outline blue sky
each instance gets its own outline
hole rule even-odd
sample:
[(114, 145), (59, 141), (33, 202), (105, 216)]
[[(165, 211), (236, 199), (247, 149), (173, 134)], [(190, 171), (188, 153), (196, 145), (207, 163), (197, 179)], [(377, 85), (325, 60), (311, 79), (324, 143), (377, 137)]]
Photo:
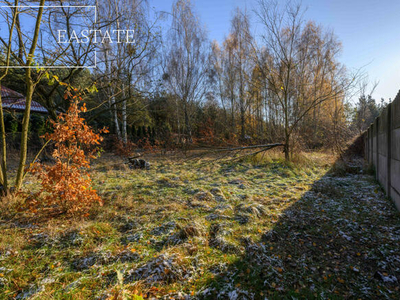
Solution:
[[(354, 70), (363, 67), (368, 72), (370, 81), (378, 80), (379, 84), (373, 95), (377, 100), (394, 98), (400, 89), (400, 0), (383, 0), (379, 1), (369, 0), (303, 0), (302, 4), (306, 8), (305, 19), (310, 19), (334, 31), (343, 45), (343, 49), (340, 59), (349, 69)], [(257, 0), (192, 0), (195, 6), (196, 11), (200, 16), (201, 20), (206, 26), (211, 40), (215, 39), (221, 42), (229, 31), (232, 14), (235, 7), (246, 8), (251, 14), (257, 4)], [(173, 0), (149, 0), (151, 6), (158, 10), (171, 11)], [(252, 15), (252, 23), (254, 27), (260, 27), (256, 22), (256, 18)]]

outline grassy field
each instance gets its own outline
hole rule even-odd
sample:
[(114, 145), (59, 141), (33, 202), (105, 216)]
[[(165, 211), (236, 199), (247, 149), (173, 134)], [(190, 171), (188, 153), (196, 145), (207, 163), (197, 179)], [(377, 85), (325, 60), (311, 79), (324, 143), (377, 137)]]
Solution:
[[(105, 201), (105, 207), (94, 209), (86, 219), (60, 217), (53, 219), (36, 219), (22, 211), (11, 219), (4, 203), (0, 226), (0, 299), (142, 299), (225, 299), (400, 299), (399, 283), (400, 277), (400, 215), (371, 176), (356, 168), (348, 168), (348, 172), (338, 164), (333, 168), (334, 158), (326, 154), (306, 155), (293, 164), (286, 164), (278, 157), (267, 157), (235, 162), (209, 159), (185, 160), (152, 157), (152, 170), (129, 170), (118, 157), (105, 156), (95, 164), (92, 171), (94, 185)], [(27, 189), (34, 190), (37, 186), (34, 179), (28, 178)]]

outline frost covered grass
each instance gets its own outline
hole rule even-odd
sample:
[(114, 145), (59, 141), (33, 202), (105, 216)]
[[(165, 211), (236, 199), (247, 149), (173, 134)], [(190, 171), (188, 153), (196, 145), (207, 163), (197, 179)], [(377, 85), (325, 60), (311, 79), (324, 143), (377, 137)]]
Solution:
[(92, 171), (95, 187), (106, 202), (104, 208), (94, 209), (86, 219), (73, 219), (61, 216), (55, 219), (38, 219), (26, 212), (2, 213), (0, 221), (0, 299), (134, 299), (146, 298), (179, 299), (348, 299), (399, 299), (400, 261), (400, 215), (370, 175), (361, 172), (331, 171), (334, 159), (327, 154), (312, 154), (297, 158), (295, 163), (286, 164), (278, 154), (246, 159), (239, 162), (217, 161), (212, 158), (204, 158), (200, 161), (159, 158), (153, 157), (151, 170), (130, 170), (117, 158), (107, 157), (97, 162)]

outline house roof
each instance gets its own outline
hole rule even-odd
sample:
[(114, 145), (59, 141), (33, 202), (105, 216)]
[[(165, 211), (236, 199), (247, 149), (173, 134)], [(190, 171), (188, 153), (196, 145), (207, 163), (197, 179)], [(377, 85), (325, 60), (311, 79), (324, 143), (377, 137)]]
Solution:
[[(24, 111), (26, 106), (25, 96), (4, 86), (1, 86), (1, 91), (2, 107), (5, 109), (17, 110)], [(46, 113), (48, 113), (48, 110), (37, 102), (32, 100), (31, 105), (31, 112)]]

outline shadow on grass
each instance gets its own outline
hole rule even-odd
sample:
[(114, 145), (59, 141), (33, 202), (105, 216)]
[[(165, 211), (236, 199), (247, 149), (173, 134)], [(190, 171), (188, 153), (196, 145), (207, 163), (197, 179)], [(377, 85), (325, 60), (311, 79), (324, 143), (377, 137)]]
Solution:
[(334, 168), (325, 174), (323, 178), (313, 184), (298, 201), (283, 212), (275, 222), (272, 218), (269, 222), (270, 230), (260, 232), (259, 240), (241, 239), (245, 251), (237, 261), (215, 271), (215, 275), (196, 296), (201, 299), (360, 299), (400, 299), (399, 283), (400, 279), (400, 256), (399, 252), (400, 216), (389, 199), (385, 198), (372, 176), (363, 174), (359, 166), (349, 166), (344, 170), (338, 161)]

